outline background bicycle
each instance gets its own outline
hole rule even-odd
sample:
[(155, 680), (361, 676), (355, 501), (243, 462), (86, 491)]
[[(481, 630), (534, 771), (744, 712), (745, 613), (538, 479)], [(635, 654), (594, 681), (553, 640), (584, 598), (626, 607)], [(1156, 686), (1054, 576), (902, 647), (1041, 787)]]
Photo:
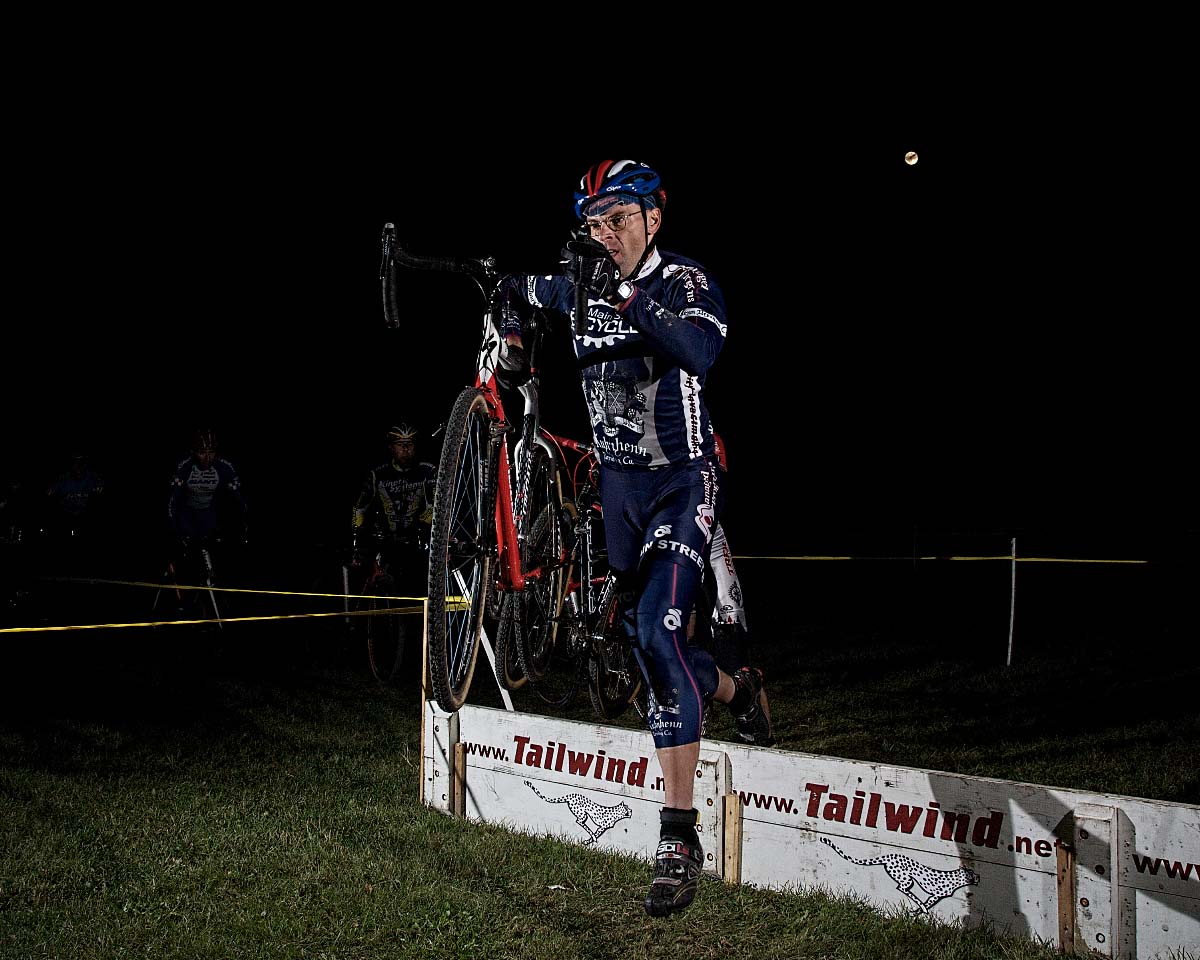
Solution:
[(222, 542), (218, 537), (200, 538), (185, 537), (177, 539), (166, 562), (161, 579), (162, 585), (156, 590), (151, 612), (158, 620), (195, 621), (210, 629), (223, 628), (222, 607), (227, 606), (225, 595), (218, 599), (216, 565)]
[(355, 541), (348, 563), (344, 567), (345, 607), (350, 630), (365, 640), (367, 663), (374, 677), (382, 683), (396, 683), (402, 676), (402, 668), (406, 662), (419, 661), (422, 604), (427, 566), (428, 541), (416, 535), (410, 540), (390, 540), (375, 534)]

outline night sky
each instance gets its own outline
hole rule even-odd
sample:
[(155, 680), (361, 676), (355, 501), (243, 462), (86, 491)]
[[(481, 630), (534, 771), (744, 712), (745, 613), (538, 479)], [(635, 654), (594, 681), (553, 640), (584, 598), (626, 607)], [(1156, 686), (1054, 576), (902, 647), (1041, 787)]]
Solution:
[[(669, 196), (660, 244), (702, 262), (726, 293), (730, 335), (708, 382), (710, 412), (728, 444), (732, 472), (731, 535), (739, 552), (804, 552), (814, 532), (944, 529), (1006, 531), (1134, 531), (1163, 538), (1197, 527), (1190, 489), (1194, 381), (1155, 276), (1169, 268), (1136, 230), (1121, 173), (1099, 162), (1107, 131), (1085, 118), (1070, 127), (1009, 113), (980, 118), (914, 109), (755, 121), (735, 111), (697, 119), (683, 103), (650, 132), (574, 135), (524, 124), (513, 111), (498, 130), (395, 104), (389, 118), (351, 119), (331, 107), (174, 123), (130, 149), (113, 130), (87, 162), (59, 160), (47, 173), (59, 183), (15, 265), (30, 287), (26, 346), (8, 352), (6, 473), (34, 480), (57, 472), (73, 449), (87, 449), (136, 529), (156, 521), (170, 471), (197, 420), (213, 422), (246, 483), (259, 530), (270, 535), (339, 536), (361, 473), (384, 455), (382, 431), (400, 419), (432, 432), (471, 376), (482, 298), (464, 277), (406, 274), (400, 278), (408, 306), (402, 330), (384, 329), (378, 277), (380, 229), (389, 220), (413, 253), (496, 257), (505, 270), (551, 270), (573, 225), (572, 192), (585, 168), (605, 156), (631, 156), (659, 169)], [(586, 437), (582, 397), (568, 367), (546, 359), (544, 419), (550, 427)], [(420, 456), (436, 463), (440, 441), (427, 440)]]

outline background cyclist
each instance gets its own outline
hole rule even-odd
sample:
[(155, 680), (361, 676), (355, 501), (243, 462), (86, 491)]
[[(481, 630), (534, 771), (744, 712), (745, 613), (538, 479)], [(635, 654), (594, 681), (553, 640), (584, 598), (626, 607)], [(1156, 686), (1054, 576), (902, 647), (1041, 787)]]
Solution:
[(172, 540), (172, 560), (178, 570), (189, 545), (203, 543), (213, 549), (223, 544), (222, 557), (227, 560), (233, 557), (232, 545), (244, 545), (247, 535), (248, 505), (237, 470), (229, 460), (217, 455), (217, 434), (211, 427), (202, 427), (193, 432), (190, 454), (176, 464), (171, 477), (167, 509), (168, 532)]
[(436, 468), (430, 463), (417, 460), (416, 444), (417, 430), (402, 422), (388, 429), (385, 439), (390, 455), (388, 459), (371, 468), (363, 480), (352, 510), (351, 546), (351, 566), (358, 567), (365, 551), (379, 549), (393, 577), (407, 586), (417, 583), (428, 567), (425, 553), (429, 540)]

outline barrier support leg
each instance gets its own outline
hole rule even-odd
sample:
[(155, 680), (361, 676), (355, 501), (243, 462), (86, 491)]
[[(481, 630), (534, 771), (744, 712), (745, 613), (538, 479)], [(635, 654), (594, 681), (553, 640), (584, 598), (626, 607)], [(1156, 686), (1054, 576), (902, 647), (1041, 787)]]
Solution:
[(741, 883), (742, 831), (742, 804), (740, 796), (736, 792), (723, 795), (724, 862), (723, 877), (726, 884), (737, 885)]
[(466, 795), (466, 752), (465, 745), (460, 742), (456, 742), (453, 747), (453, 757), (451, 781), (451, 814), (458, 818), (465, 817)]

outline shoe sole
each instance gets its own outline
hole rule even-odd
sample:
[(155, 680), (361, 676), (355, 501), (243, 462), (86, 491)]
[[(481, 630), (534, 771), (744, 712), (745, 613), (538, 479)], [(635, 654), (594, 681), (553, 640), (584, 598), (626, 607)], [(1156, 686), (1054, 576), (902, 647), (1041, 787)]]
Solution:
[(644, 900), (643, 905), (647, 914), (653, 917), (664, 917), (676, 912), (686, 909), (694, 901), (694, 897), (685, 904), (667, 903), (659, 903), (653, 902), (648, 898)]

